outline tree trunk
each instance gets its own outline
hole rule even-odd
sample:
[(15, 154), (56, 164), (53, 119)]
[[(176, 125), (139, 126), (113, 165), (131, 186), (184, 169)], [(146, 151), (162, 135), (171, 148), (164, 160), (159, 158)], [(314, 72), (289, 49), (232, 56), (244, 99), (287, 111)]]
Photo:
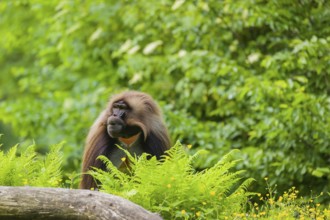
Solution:
[(24, 187), (10, 187), (0, 186), (0, 219), (10, 220), (15, 219), (53, 219), (59, 220), (66, 219), (70, 220), (75, 219), (98, 219), (96, 220), (111, 219), (148, 220), (158, 220), (162, 219), (159, 215), (152, 213), (129, 201), (120, 197), (95, 191), (83, 190), (74, 190), (59, 188), (46, 188)]

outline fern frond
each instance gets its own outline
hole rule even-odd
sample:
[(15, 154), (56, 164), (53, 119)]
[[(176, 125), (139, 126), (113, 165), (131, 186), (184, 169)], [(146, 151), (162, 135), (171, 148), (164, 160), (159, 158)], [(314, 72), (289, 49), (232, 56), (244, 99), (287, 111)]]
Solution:
[(118, 170), (116, 166), (114, 165), (113, 164), (108, 158), (102, 155), (97, 158), (101, 160), (102, 160), (103, 163), (105, 163), (106, 167), (114, 178), (116, 178), (123, 182), (127, 181), (128, 175)]
[(50, 149), (50, 152), (38, 163), (40, 171), (33, 182), (35, 186), (42, 186), (46, 183), (50, 186), (57, 186), (60, 181), (61, 183), (61, 168), (63, 161), (63, 156), (60, 150), (61, 150), (62, 147), (64, 143), (63, 142), (56, 145), (52, 145)]
[[(218, 219), (222, 214), (220, 213), (238, 212), (242, 208), (241, 204), (245, 203), (247, 196), (246, 190), (252, 180), (251, 179), (245, 180), (242, 184), (241, 175), (243, 171), (231, 172), (230, 169), (234, 167), (240, 160), (233, 160), (233, 154), (238, 151), (232, 151), (227, 154), (214, 166), (201, 172), (196, 172), (193, 168), (192, 163), (194, 159), (198, 157), (199, 153), (189, 156), (179, 142), (177, 142), (159, 162), (155, 157), (149, 158), (147, 154), (144, 154), (138, 158), (127, 157), (135, 163), (131, 168), (130, 175), (122, 173), (105, 157), (99, 157), (107, 164), (108, 172), (95, 169), (92, 174), (101, 184), (101, 191), (103, 191), (121, 196), (139, 204), (149, 210), (160, 213), (166, 219), (174, 219), (181, 215), (179, 210), (185, 210), (186, 214), (194, 219), (196, 211), (188, 211), (191, 210), (197, 210), (201, 212), (206, 219)], [(129, 152), (125, 151), (129, 155)]]
[(62, 157), (60, 151), (60, 145), (52, 147), (50, 153), (45, 157), (38, 157), (35, 151), (35, 145), (28, 146), (26, 149), (19, 154), (17, 150), (17, 145), (10, 149), (7, 153), (0, 151), (0, 185), (13, 186), (20, 186), (24, 185), (37, 186), (45, 186), (50, 187), (59, 186), (61, 181), (61, 173)]

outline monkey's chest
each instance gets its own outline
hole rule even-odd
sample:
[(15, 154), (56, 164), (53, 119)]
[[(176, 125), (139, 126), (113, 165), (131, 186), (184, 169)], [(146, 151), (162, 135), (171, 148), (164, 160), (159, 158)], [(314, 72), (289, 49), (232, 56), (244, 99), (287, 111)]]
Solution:
[(138, 140), (136, 141), (130, 145), (126, 145), (125, 143), (118, 142), (118, 143), (112, 151), (109, 156), (108, 156), (110, 160), (119, 170), (123, 171), (127, 171), (128, 168), (129, 170), (129, 163), (127, 155), (124, 150), (128, 151), (133, 157), (142, 155), (143, 151), (144, 153), (140, 140)]

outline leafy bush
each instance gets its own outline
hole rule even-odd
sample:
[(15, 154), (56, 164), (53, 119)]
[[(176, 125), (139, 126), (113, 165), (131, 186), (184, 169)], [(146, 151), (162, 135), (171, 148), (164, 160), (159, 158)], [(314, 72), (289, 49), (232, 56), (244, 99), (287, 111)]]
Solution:
[(60, 151), (62, 144), (58, 144), (52, 146), (49, 153), (45, 156), (38, 156), (35, 150), (35, 145), (30, 146), (20, 153), (17, 152), (17, 145), (11, 148), (7, 153), (0, 151), (0, 185), (5, 186), (33, 186), (56, 187), (60, 186), (62, 178), (61, 170), (62, 168), (62, 154)]
[[(90, 1), (70, 1), (16, 0), (0, 2), (0, 30), (2, 34), (0, 41), (0, 121), (12, 127), (13, 131), (21, 140), (36, 139), (40, 146), (47, 148), (50, 140), (54, 143), (66, 140), (68, 144), (64, 148), (66, 170), (78, 169), (87, 130), (104, 106), (109, 95), (125, 89), (135, 89), (148, 92), (161, 102), (173, 139), (180, 138), (183, 143), (192, 144), (196, 150), (203, 148), (210, 152), (195, 163), (202, 169), (212, 166), (223, 155), (233, 149), (240, 149), (244, 159), (236, 169), (246, 169), (248, 174), (260, 182), (267, 175), (280, 192), (294, 184), (304, 196), (314, 192), (329, 191), (330, 172), (328, 167), (330, 139), (330, 86), (329, 81), (330, 25), (330, 1), (319, 0), (311, 1), (288, 1), (284, 0), (268, 1), (248, 1), (244, 0), (226, 1), (211, 0), (207, 1), (162, 0), (158, 1), (141, 0), (133, 2), (108, 0)], [(264, 188), (260, 185), (256, 192)], [(0, 133), (8, 133), (6, 129)]]
[(161, 216), (167, 219), (221, 219), (225, 216), (230, 216), (236, 212), (241, 212), (247, 201), (247, 195), (246, 189), (250, 184), (253, 179), (248, 179), (241, 183), (241, 171), (231, 172), (229, 170), (234, 167), (237, 161), (231, 159), (233, 152), (226, 155), (214, 166), (202, 172), (196, 172), (192, 166), (192, 162), (199, 155), (190, 156), (185, 152), (181, 144), (177, 143), (159, 163), (155, 157), (148, 159), (146, 153), (139, 158), (135, 158), (125, 151), (129, 158), (130, 169), (129, 173), (124, 173), (120, 171), (104, 156), (100, 158), (107, 163), (108, 172), (96, 169), (90, 173), (101, 183), (101, 190), (113, 194), (126, 198), (138, 204), (151, 211), (160, 213)]
[[(176, 144), (168, 153), (161, 163), (154, 158), (148, 159), (146, 154), (137, 159), (127, 153), (129, 159), (130, 173), (124, 173), (118, 170), (104, 157), (99, 158), (107, 163), (110, 173), (99, 170), (91, 171), (92, 175), (100, 181), (102, 191), (118, 195), (143, 206), (151, 211), (160, 213), (164, 219), (293, 219), (303, 218), (320, 219), (330, 219), (330, 206), (322, 205), (317, 201), (322, 197), (329, 197), (329, 193), (308, 199), (299, 197), (297, 188), (293, 187), (278, 197), (275, 190), (266, 182), (268, 193), (264, 195), (260, 193), (250, 193), (245, 191), (253, 179), (241, 180), (242, 171), (232, 172), (230, 171), (238, 161), (233, 159), (237, 152), (233, 151), (223, 157), (215, 166), (201, 172), (196, 172), (191, 165), (203, 152), (199, 152), (193, 156), (189, 156), (180, 144)], [(62, 162), (61, 144), (51, 146), (51, 150), (45, 157), (37, 154), (33, 145), (19, 152), (16, 145), (7, 152), (0, 151), (0, 185), (15, 186), (33, 186), (56, 187), (62, 186), (61, 166)], [(71, 178), (70, 186), (74, 185), (75, 173)], [(252, 196), (258, 198), (253, 201)]]

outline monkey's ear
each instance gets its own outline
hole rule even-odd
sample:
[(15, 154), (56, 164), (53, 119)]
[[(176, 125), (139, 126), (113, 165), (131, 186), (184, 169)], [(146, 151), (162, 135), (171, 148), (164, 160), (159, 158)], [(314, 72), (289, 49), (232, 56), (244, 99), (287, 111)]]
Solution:
[(148, 135), (145, 143), (146, 151), (151, 154), (154, 155), (158, 158), (159, 160), (161, 155), (164, 155), (165, 151), (169, 149), (170, 147), (170, 142), (167, 135), (161, 134), (155, 134), (152, 130)]

